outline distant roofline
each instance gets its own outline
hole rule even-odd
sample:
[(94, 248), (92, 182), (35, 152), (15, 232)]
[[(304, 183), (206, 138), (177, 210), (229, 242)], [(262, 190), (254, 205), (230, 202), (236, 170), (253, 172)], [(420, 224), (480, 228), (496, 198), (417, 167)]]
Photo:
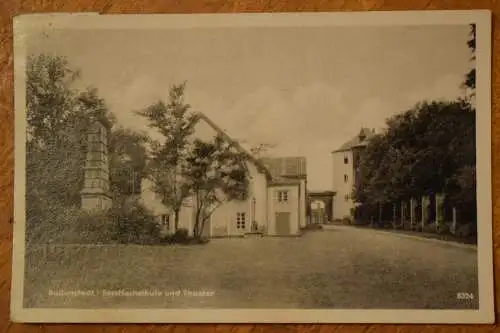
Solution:
[(354, 150), (355, 148), (359, 148), (366, 147), (367, 145), (367, 143), (362, 144), (354, 145), (348, 148), (334, 150), (330, 152), (333, 154), (334, 153), (350, 151)]
[[(267, 161), (267, 163), (271, 163), (271, 161), (275, 161), (279, 160), (281, 161), (285, 159), (302, 159), (307, 167), (307, 158), (304, 156), (292, 156), (286, 155), (288, 156), (283, 156), (263, 157), (259, 158), (259, 161), (265, 165)], [(307, 171), (306, 169), (306, 173), (296, 174), (286, 174), (274, 175), (277, 177), (282, 178), (280, 179), (301, 180), (307, 180)], [(269, 171), (269, 166), (268, 169)]]
[[(366, 147), (371, 136), (375, 135), (376, 133), (374, 128), (361, 127), (361, 128), (358, 134), (342, 144), (338, 149), (331, 151), (331, 154), (341, 152), (351, 151), (356, 148)], [(355, 143), (357, 138), (361, 142)], [(369, 138), (367, 134), (365, 133), (369, 133), (370, 137)], [(363, 136), (362, 138), (360, 137)]]
[(286, 180), (276, 180), (268, 183), (267, 187), (271, 187), (288, 186), (301, 186), (300, 181)]

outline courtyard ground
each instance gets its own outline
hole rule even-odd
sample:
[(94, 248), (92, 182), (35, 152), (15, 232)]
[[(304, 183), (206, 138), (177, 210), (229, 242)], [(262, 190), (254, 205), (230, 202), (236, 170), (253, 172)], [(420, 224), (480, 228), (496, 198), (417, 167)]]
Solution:
[[(117, 308), (183, 308), (187, 307), (232, 308), (324, 308), (363, 309), (458, 309), (477, 308), (477, 253), (475, 249), (455, 246), (442, 242), (430, 242), (367, 229), (332, 226), (325, 230), (308, 232), (301, 237), (279, 237), (216, 239), (205, 245), (177, 246), (117, 246), (69, 248), (50, 254), (39, 254), (31, 257), (25, 282), (25, 307)], [(119, 293), (145, 290), (164, 294), (157, 296), (102, 296), (105, 290)], [(94, 291), (94, 296), (61, 296), (64, 291)], [(474, 300), (458, 300), (457, 293), (475, 294)], [(206, 291), (206, 296), (183, 295), (188, 291)], [(50, 296), (49, 290), (60, 294)]]

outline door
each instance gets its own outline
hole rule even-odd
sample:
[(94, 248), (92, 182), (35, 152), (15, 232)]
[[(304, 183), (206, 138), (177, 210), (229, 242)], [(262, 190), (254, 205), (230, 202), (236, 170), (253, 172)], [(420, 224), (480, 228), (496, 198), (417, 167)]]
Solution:
[(277, 212), (275, 218), (275, 224), (276, 234), (279, 235), (290, 235), (290, 212)]

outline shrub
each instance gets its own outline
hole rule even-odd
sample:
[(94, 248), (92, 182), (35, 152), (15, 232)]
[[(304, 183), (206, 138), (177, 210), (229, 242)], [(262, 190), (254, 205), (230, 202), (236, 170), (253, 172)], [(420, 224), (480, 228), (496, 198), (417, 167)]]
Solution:
[(155, 244), (160, 242), (160, 228), (154, 216), (148, 211), (146, 207), (137, 200), (131, 200), (122, 205), (116, 206), (112, 209), (108, 213), (111, 220), (113, 220), (116, 226), (116, 231), (115, 238), (117, 242), (124, 244)]
[(441, 223), (436, 226), (436, 232), (441, 235), (447, 235), (451, 234), (450, 226), (448, 224), (444, 223)]
[(26, 231), (28, 243), (32, 244), (36, 243), (41, 244), (84, 244), (111, 243), (115, 241), (116, 227), (113, 220), (109, 217), (108, 212), (104, 211), (89, 212), (81, 210), (78, 206), (64, 206), (54, 201), (53, 203), (44, 205), (45, 209), (37, 211), (27, 211), (27, 227)]
[(57, 202), (50, 203), (40, 200), (28, 202), (26, 217), (26, 240), (28, 244), (65, 243), (72, 242), (74, 237), (78, 234), (77, 228), (80, 209), (74, 206), (66, 207)]
[(96, 244), (107, 244), (116, 242), (116, 234), (117, 232), (116, 225), (107, 211), (98, 211), (92, 212), (80, 211), (77, 216), (75, 230), (75, 234), (71, 235), (71, 243)]
[(183, 228), (180, 228), (173, 234), (167, 236), (162, 239), (161, 243), (166, 244), (181, 244), (190, 245), (201, 244), (205, 244), (209, 242), (209, 238), (205, 237), (197, 237), (189, 236), (188, 230)]
[(187, 229), (181, 228), (177, 230), (176, 230), (174, 234), (172, 236), (172, 241), (178, 243), (183, 243), (188, 241), (189, 239), (189, 233)]

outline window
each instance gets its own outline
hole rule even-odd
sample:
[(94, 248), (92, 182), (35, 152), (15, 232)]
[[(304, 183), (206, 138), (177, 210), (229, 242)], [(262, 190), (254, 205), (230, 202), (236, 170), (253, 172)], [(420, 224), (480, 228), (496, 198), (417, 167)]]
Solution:
[(348, 181), (348, 175), (346, 174), (344, 174), (344, 182), (347, 183)]
[(165, 215), (161, 215), (161, 225), (165, 227), (166, 229), (170, 229), (170, 215), (164, 214)]
[(346, 154), (344, 157), (344, 164), (348, 164), (349, 162), (348, 156)]
[(349, 195), (347, 194), (346, 193), (345, 197), (344, 197), (346, 202), (349, 201)]
[(94, 161), (101, 161), (102, 154), (99, 152), (95, 152), (93, 151), (88, 154), (88, 159)]
[(239, 231), (240, 230), (246, 229), (246, 213), (242, 212), (238, 212), (240, 213), (237, 213), (236, 222), (236, 227)]
[(282, 203), (287, 202), (288, 202), (288, 191), (277, 191), (277, 201)]

